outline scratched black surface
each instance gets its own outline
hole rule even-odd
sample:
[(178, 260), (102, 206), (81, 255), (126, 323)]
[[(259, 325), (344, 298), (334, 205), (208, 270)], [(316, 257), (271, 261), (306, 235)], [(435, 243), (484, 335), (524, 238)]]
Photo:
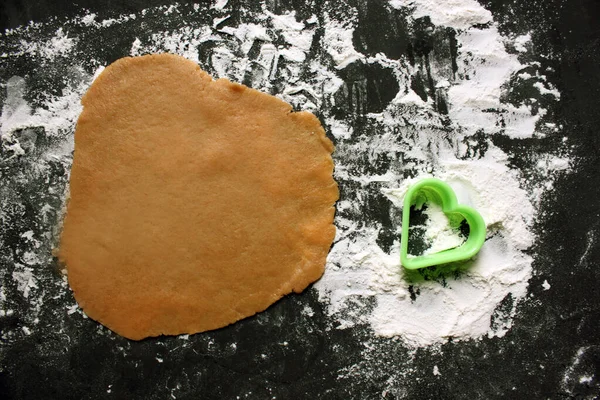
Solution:
[[(3, 341), (4, 356), (0, 363), (0, 399), (165, 399), (174, 396), (179, 399), (317, 399), (486, 399), (499, 398), (534, 399), (598, 398), (600, 394), (600, 246), (600, 132), (600, 5), (594, 0), (557, 1), (539, 0), (487, 0), (482, 3), (492, 11), (504, 35), (532, 33), (533, 58), (554, 71), (547, 77), (562, 93), (559, 105), (548, 105), (549, 112), (563, 127), (561, 132), (536, 141), (494, 137), (494, 143), (506, 151), (515, 167), (526, 167), (531, 146), (557, 148), (565, 135), (574, 146), (575, 172), (557, 180), (555, 196), (543, 198), (541, 215), (536, 227), (539, 237), (533, 249), (535, 274), (530, 283), (531, 297), (520, 304), (511, 330), (505, 337), (442, 345), (441, 353), (422, 348), (411, 355), (399, 342), (386, 339), (369, 340), (381, 349), (376, 360), (361, 360), (362, 342), (370, 335), (366, 329), (330, 330), (314, 290), (286, 297), (263, 313), (217, 331), (190, 336), (188, 342), (175, 338), (154, 338), (135, 343), (99, 330), (95, 322), (80, 318), (67, 319), (68, 338), (53, 329), (54, 310), (65, 308), (64, 300), (47, 299), (40, 315), (40, 327), (17, 341)], [(408, 31), (401, 11), (391, 12), (378, 1), (348, 2), (358, 9), (359, 23), (353, 39), (356, 49), (368, 55), (383, 51), (389, 58), (441, 55), (451, 63), (457, 52), (453, 29), (430, 31), (427, 18)], [(0, 272), (9, 275), (23, 231), (36, 228), (36, 234), (51, 231), (57, 215), (43, 218), (35, 205), (45, 202), (60, 207), (60, 198), (47, 189), (65, 187), (64, 164), (52, 163), (49, 178), (18, 184), (13, 176), (27, 173), (27, 166), (16, 160), (0, 167), (0, 182), (23, 200), (6, 214), (0, 230)], [(0, 25), (5, 28), (50, 18), (67, 19), (86, 9), (97, 13), (100, 19), (170, 2), (157, 0), (145, 1), (84, 0), (76, 2), (41, 0), (4, 0), (0, 6)], [(337, 94), (347, 100), (334, 112), (351, 119), (359, 132), (363, 123), (361, 114), (380, 111), (395, 95), (393, 81), (384, 68), (355, 64), (339, 73), (348, 82), (366, 79), (366, 98), (358, 99), (347, 93)], [(118, 27), (102, 37), (81, 37), (97, 59), (108, 63), (128, 53), (135, 32), (119, 31)], [(34, 71), (24, 58), (16, 62), (0, 64), (0, 78), (5, 80), (14, 75), (26, 76), (31, 87), (31, 101), (35, 101), (35, 90), (52, 90), (66, 70)], [(322, 12), (321, 1), (267, 1), (272, 11), (296, 10), (300, 19)], [(435, 95), (427, 76), (415, 78), (412, 87), (422, 98)], [(17, 133), (26, 141), (34, 141), (39, 149), (46, 145), (44, 133), (34, 129)], [(0, 328), (4, 331), (20, 327), (19, 312), (9, 317), (0, 317)], [(388, 205), (375, 202), (368, 218), (389, 219)], [(16, 288), (7, 286), (8, 300), (15, 310), (27, 308), (14, 293)], [(356, 364), (365, 370), (340, 376), (339, 371)], [(391, 244), (389, 231), (377, 240), (384, 247)], [(412, 370), (399, 375), (411, 356), (415, 359)], [(235, 25), (240, 4), (230, 0)], [(542, 291), (543, 279), (552, 280), (552, 291)], [(308, 305), (316, 314), (310, 318), (299, 311)], [(49, 265), (47, 279), (56, 279), (58, 272)], [(445, 112), (445, 99), (436, 99), (438, 111)], [(512, 101), (528, 97), (515, 88)], [(442, 377), (431, 374), (434, 363), (443, 373)], [(245, 7), (260, 10), (255, 2), (247, 1)], [(335, 12), (344, 13), (345, 3), (340, 3)], [(583, 375), (593, 377), (591, 381), (579, 382)], [(506, 298), (504, 306), (510, 307), (511, 298)]]

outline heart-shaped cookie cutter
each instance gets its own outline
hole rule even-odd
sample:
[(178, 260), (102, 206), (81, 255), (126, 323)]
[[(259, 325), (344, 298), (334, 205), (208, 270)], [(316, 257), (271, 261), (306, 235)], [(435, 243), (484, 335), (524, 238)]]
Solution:
[[(420, 181), (409, 188), (406, 194), (403, 205), (401, 248), (401, 263), (404, 268), (411, 269), (417, 269), (437, 265), (466, 260), (477, 254), (485, 241), (486, 233), (486, 225), (481, 215), (473, 208), (459, 204), (453, 189), (446, 183), (436, 178), (429, 178)], [(458, 215), (462, 216), (469, 226), (469, 237), (461, 246), (436, 253), (417, 256), (408, 255), (409, 222), (411, 205), (421, 205), (428, 202), (435, 203), (441, 206), (443, 211), (447, 216)]]

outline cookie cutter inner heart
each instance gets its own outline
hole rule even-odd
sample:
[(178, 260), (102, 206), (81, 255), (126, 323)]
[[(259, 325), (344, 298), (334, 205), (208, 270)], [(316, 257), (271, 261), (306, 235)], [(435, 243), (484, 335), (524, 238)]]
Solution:
[[(437, 265), (466, 260), (472, 257), (479, 252), (485, 240), (486, 228), (484, 220), (476, 210), (467, 206), (458, 204), (456, 196), (452, 188), (444, 182), (438, 179), (430, 178), (421, 181), (409, 188), (404, 200), (402, 223), (401, 252), (401, 264), (408, 269), (417, 269)], [(414, 256), (408, 254), (410, 211), (411, 206), (415, 205), (420, 206), (426, 203), (435, 203), (441, 206), (443, 212), (451, 219), (461, 218), (465, 220), (469, 226), (469, 235), (467, 239), (461, 246), (430, 254)]]

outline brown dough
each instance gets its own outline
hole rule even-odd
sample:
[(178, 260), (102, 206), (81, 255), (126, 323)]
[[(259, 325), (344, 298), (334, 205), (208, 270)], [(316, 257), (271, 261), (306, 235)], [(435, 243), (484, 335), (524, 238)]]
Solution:
[(67, 267), (69, 283), (78, 302), (87, 315), (127, 338), (138, 340), (150, 336), (194, 333), (219, 328), (262, 311), (289, 292), (300, 292), (322, 275), (327, 255), (335, 233), (333, 219), (338, 190), (333, 177), (332, 146), (315, 116), (307, 112), (291, 112), (291, 106), (280, 99), (223, 79), (214, 80), (194, 63), (178, 56), (164, 54), (122, 59), (105, 68), (82, 99), (84, 108), (76, 126), (74, 159), (70, 181), (70, 195), (58, 255)]

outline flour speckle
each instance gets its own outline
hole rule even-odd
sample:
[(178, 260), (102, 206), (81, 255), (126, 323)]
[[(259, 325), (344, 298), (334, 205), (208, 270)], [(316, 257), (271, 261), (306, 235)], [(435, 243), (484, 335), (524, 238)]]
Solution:
[(552, 287), (551, 286), (546, 279), (543, 283), (542, 286), (544, 290), (548, 290)]

